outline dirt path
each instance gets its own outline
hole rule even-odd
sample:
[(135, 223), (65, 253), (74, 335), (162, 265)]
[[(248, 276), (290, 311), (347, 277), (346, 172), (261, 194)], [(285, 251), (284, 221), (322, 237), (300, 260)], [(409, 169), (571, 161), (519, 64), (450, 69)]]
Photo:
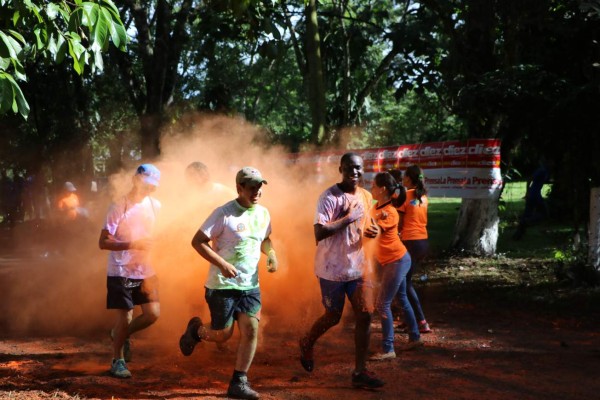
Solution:
[[(486, 302), (454, 300), (441, 288), (427, 292), (425, 305), (434, 332), (423, 336), (427, 345), (422, 349), (399, 353), (399, 357), (391, 361), (371, 363), (370, 367), (388, 383), (381, 391), (353, 390), (350, 385), (353, 334), (350, 329), (338, 326), (321, 339), (316, 350), (316, 370), (311, 373), (304, 372), (297, 359), (297, 333), (271, 323), (266, 326), (250, 375), (251, 381), (264, 399), (471, 399), (475, 400), (534, 399), (597, 399), (600, 392), (600, 382), (597, 378), (600, 365), (600, 334), (592, 320), (582, 325), (573, 319), (549, 318), (542, 313), (517, 311), (498, 305), (494, 309)], [(223, 399), (234, 360), (234, 353), (217, 353), (215, 346), (202, 344), (189, 359), (178, 354), (177, 341), (181, 327), (176, 326), (168, 337), (154, 337), (151, 330), (134, 340), (134, 360), (129, 364), (134, 376), (128, 380), (119, 380), (108, 376), (109, 341), (105, 335), (4, 338), (0, 341), (0, 397), (15, 399), (55, 398), (122, 399)], [(375, 325), (371, 348), (377, 350), (379, 331)], [(397, 334), (397, 346), (406, 340), (406, 335)]]
[[(311, 373), (305, 372), (299, 364), (297, 341), (312, 321), (314, 310), (320, 310), (313, 280), (306, 289), (314, 304), (298, 309), (288, 293), (272, 293), (286, 279), (268, 282), (260, 343), (249, 377), (262, 399), (463, 399), (467, 400), (546, 399), (576, 400), (600, 398), (600, 311), (598, 290), (590, 296), (575, 294), (569, 302), (553, 282), (550, 267), (530, 260), (496, 260), (493, 266), (474, 260), (438, 261), (419, 290), (426, 314), (434, 332), (423, 336), (427, 346), (417, 350), (398, 353), (396, 359), (369, 365), (388, 384), (377, 391), (353, 390), (350, 378), (354, 355), (352, 329), (339, 325), (321, 339), (315, 349), (316, 369)], [(0, 399), (44, 399), (48, 398), (93, 399), (224, 399), (234, 360), (235, 335), (230, 344), (232, 351), (220, 354), (212, 344), (201, 344), (190, 358), (179, 354), (177, 342), (189, 315), (187, 297), (165, 298), (163, 314), (157, 324), (133, 339), (133, 360), (129, 365), (134, 377), (126, 381), (113, 378), (108, 374), (110, 355), (107, 321), (100, 312), (104, 311), (104, 259), (94, 255), (98, 267), (89, 264), (90, 257), (77, 259), (55, 256), (42, 249), (25, 253), (0, 251)], [(292, 320), (269, 313), (275, 300), (300, 313)], [(181, 289), (179, 281), (168, 283), (169, 274), (164, 272), (165, 294)], [(379, 350), (380, 331), (375, 323), (371, 350)], [(396, 343), (399, 347), (408, 337), (398, 333)]]

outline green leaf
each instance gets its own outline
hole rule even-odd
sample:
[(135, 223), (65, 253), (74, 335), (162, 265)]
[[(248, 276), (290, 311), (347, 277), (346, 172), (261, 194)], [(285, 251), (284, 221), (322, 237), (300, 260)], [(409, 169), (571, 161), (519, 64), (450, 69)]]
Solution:
[(54, 3), (49, 3), (46, 8), (46, 13), (48, 17), (49, 20), (53, 20), (56, 19), (59, 14), (63, 14), (61, 12), (61, 8), (58, 4)]
[(7, 35), (2, 31), (0, 31), (0, 56), (3, 57), (7, 57), (7, 56), (11, 58), (17, 59), (17, 54), (11, 43), (9, 36)]
[(121, 22), (120, 17), (119, 11), (115, 4), (110, 0), (102, 0), (102, 9), (104, 10), (108, 9), (112, 14), (118, 21), (119, 22)]
[(17, 104), (17, 108), (19, 113), (21, 114), (24, 119), (27, 119), (30, 111), (29, 103), (27, 102), (19, 85), (15, 82), (13, 82), (13, 91), (15, 96), (15, 100), (13, 102), (13, 111), (15, 108), (15, 103)]
[(43, 31), (43, 34), (42, 32), (40, 28), (39, 27), (35, 29), (34, 30), (34, 34), (36, 38), (36, 45), (38, 49), (43, 49), (44, 47), (44, 40), (42, 39), (42, 35), (47, 31)]
[(24, 45), (26, 45), (26, 41), (24, 37), (18, 32), (14, 30), (9, 29), (8, 31), (13, 37), (17, 39)]
[(104, 67), (102, 54), (100, 49), (93, 51), (94, 62), (94, 66), (99, 70), (102, 71)]
[(17, 9), (13, 14), (12, 20), (13, 26), (16, 26), (20, 18), (20, 13)]
[(10, 83), (12, 94), (9, 96), (11, 100), (11, 105), (12, 111), (16, 113), (18, 112), (26, 119), (30, 111), (29, 106), (24, 97), (20, 87), (19, 86), (12, 76), (8, 74), (4, 74), (4, 78)]
[(124, 52), (127, 41), (127, 36), (124, 28), (120, 21), (114, 21), (109, 11), (105, 9), (102, 9), (102, 12), (107, 21), (107, 25), (113, 44), (118, 48)]
[(54, 57), (55, 61), (57, 64), (61, 64), (63, 62), (67, 52), (68, 44), (64, 37), (61, 35), (59, 35), (56, 45), (57, 46), (57, 50)]
[(18, 80), (26, 81), (27, 79), (23, 65), (17, 60), (12, 58), (12, 62), (14, 70), (15, 70), (14, 75)]
[(106, 19), (104, 12), (100, 12), (97, 17), (98, 17), (92, 33), (92, 50), (98, 50), (105, 49), (108, 41), (109, 26), (108, 26), (110, 22)]
[(96, 24), (98, 18), (101, 14), (100, 12), (100, 8), (97, 4), (89, 2), (85, 2), (82, 7), (83, 11), (82, 16), (82, 24), (92, 30)]
[(80, 42), (74, 39), (69, 39), (68, 42), (69, 49), (69, 53), (73, 59), (73, 66), (76, 72), (80, 75), (83, 73), (85, 65), (85, 59), (81, 56), (85, 53), (85, 49)]
[(7, 113), (11, 108), (13, 102), (14, 96), (13, 89), (10, 81), (6, 77), (7, 74), (3, 73), (0, 73), (0, 115)]
[(11, 59), (7, 57), (0, 57), (0, 71), (4, 71), (9, 67), (11, 63)]

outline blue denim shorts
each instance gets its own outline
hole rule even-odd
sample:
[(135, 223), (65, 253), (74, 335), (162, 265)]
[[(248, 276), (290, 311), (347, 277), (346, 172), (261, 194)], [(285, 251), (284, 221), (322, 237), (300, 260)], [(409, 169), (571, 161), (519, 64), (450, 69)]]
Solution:
[(330, 281), (319, 277), (320, 288), (321, 286), (322, 303), (326, 311), (340, 314), (343, 312), (346, 296), (350, 299), (357, 290), (361, 291), (362, 299), (364, 304), (364, 308), (370, 311), (373, 305), (372, 292), (373, 287), (372, 282), (361, 277), (361, 278), (346, 282)]
[(211, 318), (211, 328), (214, 330), (222, 330), (232, 325), (238, 313), (243, 313), (260, 320), (261, 302), (261, 294), (259, 288), (247, 290), (227, 289), (213, 289), (205, 288), (205, 298), (209, 307)]

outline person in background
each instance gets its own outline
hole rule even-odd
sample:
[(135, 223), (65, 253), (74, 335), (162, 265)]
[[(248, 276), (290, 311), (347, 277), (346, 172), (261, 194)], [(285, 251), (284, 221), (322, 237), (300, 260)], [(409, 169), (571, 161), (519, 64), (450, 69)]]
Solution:
[(199, 317), (194, 317), (189, 321), (186, 329), (179, 342), (180, 350), (184, 356), (190, 356), (196, 345), (202, 341), (225, 342), (232, 336), (235, 320), (240, 331), (240, 338), (234, 370), (228, 387), (227, 396), (244, 399), (259, 399), (259, 394), (251, 388), (247, 375), (255, 354), (258, 340), (259, 323), (262, 304), (259, 283), (258, 264), (261, 252), (267, 255), (267, 270), (274, 273), (278, 267), (276, 255), (270, 239), (271, 231), (270, 214), (266, 208), (257, 203), (262, 195), (262, 186), (267, 183), (257, 169), (250, 167), (243, 167), (236, 175), (237, 198), (228, 202), (214, 210), (197, 231), (192, 240), (192, 247), (211, 264), (205, 287), (205, 298), (209, 306), (211, 317), (211, 324), (204, 325)]
[(215, 205), (209, 209), (212, 210), (219, 204), (221, 204), (236, 196), (236, 192), (227, 186), (217, 182), (212, 181), (207, 167), (204, 163), (197, 161), (188, 164), (185, 170), (185, 179), (196, 192), (203, 197), (205, 202), (211, 201), (209, 202)]
[(80, 205), (80, 200), (75, 185), (71, 182), (68, 181), (64, 183), (62, 191), (59, 199), (57, 203), (57, 209), (59, 213), (59, 219), (64, 222), (68, 222), (76, 220), (78, 218)]
[(402, 205), (406, 197), (406, 192), (403, 186), (395, 181), (391, 174), (384, 172), (375, 176), (371, 192), (377, 203), (371, 212), (371, 218), (378, 225), (378, 230), (367, 229), (365, 236), (376, 239), (375, 256), (381, 267), (381, 281), (379, 294), (377, 302), (377, 308), (381, 316), (382, 326), (382, 352), (377, 353), (369, 359), (373, 361), (380, 361), (396, 357), (394, 346), (394, 327), (391, 306), (393, 299), (398, 299), (404, 313), (404, 318), (409, 328), (409, 341), (406, 350), (422, 346), (423, 342), (420, 338), (419, 328), (406, 292), (406, 276), (410, 272), (411, 264), (410, 255), (400, 239), (397, 231), (399, 216), (396, 208)]
[[(314, 368), (314, 360), (313, 349), (318, 339), (330, 329), (339, 323), (342, 316), (346, 297), (348, 298), (353, 309), (356, 320), (355, 331), (355, 367), (351, 377), (353, 387), (372, 389), (382, 387), (385, 383), (366, 368), (370, 336), (370, 329), (373, 306), (373, 286), (368, 275), (369, 263), (363, 248), (363, 235), (369, 210), (372, 204), (372, 195), (358, 185), (363, 173), (363, 159), (355, 153), (346, 153), (341, 157), (339, 170), (343, 180), (325, 190), (320, 196), (314, 220), (314, 230), (317, 247), (314, 266), (321, 290), (322, 303), (326, 312), (315, 321), (311, 328), (299, 341), (301, 366), (310, 373)], [(376, 225), (369, 226), (376, 230)]]
[[(159, 201), (150, 196), (159, 185), (160, 172), (153, 164), (142, 164), (137, 169), (132, 179), (132, 187), (128, 194), (110, 206), (99, 240), (100, 249), (110, 251), (107, 270), (107, 308), (115, 311), (115, 324), (111, 331), (113, 350), (113, 356), (110, 372), (114, 377), (129, 378), (131, 374), (126, 363), (131, 359), (130, 336), (136, 332), (147, 328), (159, 319), (160, 311), (157, 276), (151, 265), (149, 254), (153, 245), (153, 230), (161, 205)], [(141, 306), (142, 313), (132, 319), (134, 306)]]
[(513, 236), (513, 240), (520, 240), (526, 232), (526, 228), (548, 216), (548, 209), (543, 197), (542, 192), (543, 186), (550, 180), (550, 174), (546, 163), (543, 159), (527, 184), (525, 199), (525, 208), (523, 214), (521, 215), (517, 229)]
[[(406, 278), (407, 289), (407, 293), (418, 323), (420, 333), (430, 333), (431, 329), (426, 319), (418, 296), (412, 282), (412, 278), (428, 252), (428, 240), (427, 223), (428, 205), (427, 190), (424, 184), (424, 176), (420, 167), (416, 165), (411, 165), (406, 169), (403, 179), (403, 184), (407, 190), (405, 203), (398, 210), (400, 217), (398, 228), (402, 242), (406, 246), (411, 258), (411, 268)], [(405, 324), (400, 324), (399, 329), (406, 329)]]

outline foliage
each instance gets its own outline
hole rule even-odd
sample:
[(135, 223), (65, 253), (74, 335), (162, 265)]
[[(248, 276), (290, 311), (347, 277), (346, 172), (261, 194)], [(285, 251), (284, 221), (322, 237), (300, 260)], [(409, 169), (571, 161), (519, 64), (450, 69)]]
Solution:
[(566, 247), (560, 248), (554, 252), (555, 270), (556, 277), (562, 282), (575, 286), (596, 286), (600, 284), (600, 271), (598, 271), (589, 263), (588, 254), (589, 247), (584, 243), (579, 243), (577, 235), (575, 240)]
[(87, 65), (93, 71), (104, 69), (101, 51), (106, 51), (111, 40), (118, 49), (124, 50), (128, 39), (117, 8), (111, 0), (85, 1), (77, 0), (73, 3), (64, 1), (43, 2), (0, 0), (0, 116), (11, 110), (27, 118), (30, 108), (18, 82), (27, 81), (26, 64), (40, 56), (49, 62), (61, 64), (67, 55), (71, 57), (74, 70), (79, 74), (83, 74)]

